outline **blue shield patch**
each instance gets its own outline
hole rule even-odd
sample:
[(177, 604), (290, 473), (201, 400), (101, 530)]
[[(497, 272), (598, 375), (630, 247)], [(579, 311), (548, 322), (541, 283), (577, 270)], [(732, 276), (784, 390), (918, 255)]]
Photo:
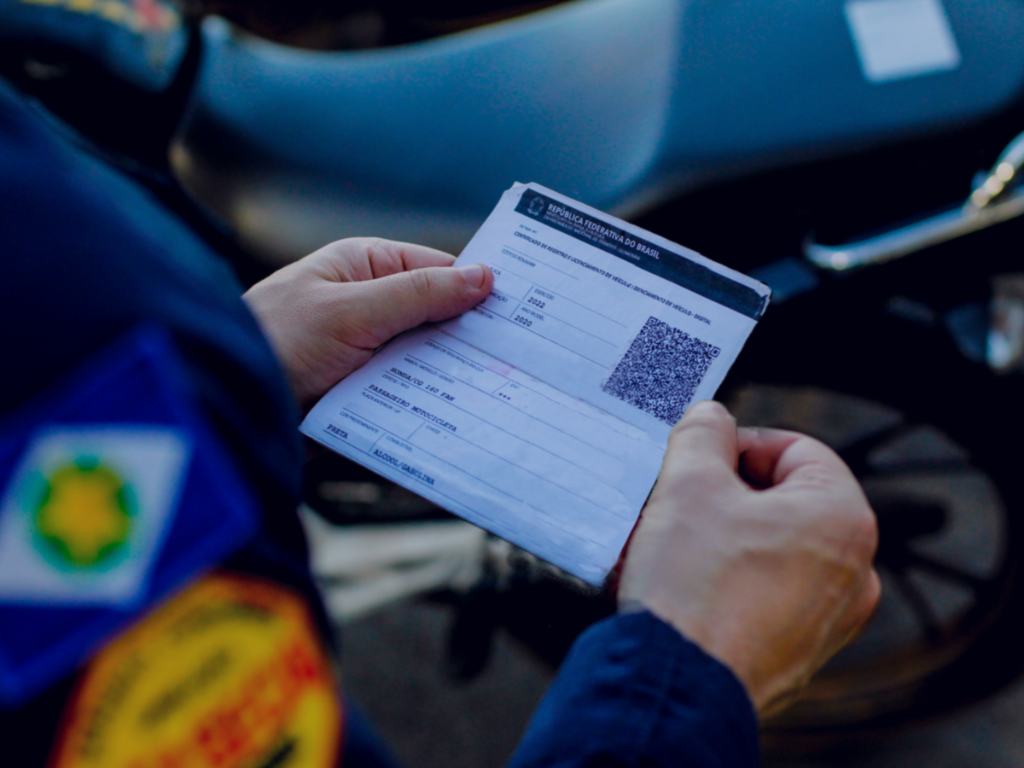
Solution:
[(256, 501), (213, 432), (189, 398), (185, 371), (165, 331), (144, 327), (97, 355), (56, 389), (0, 424), (0, 704), (9, 705), (24, 701), (73, 670), (136, 615), (191, 578), (222, 560), (255, 533), (259, 521)]

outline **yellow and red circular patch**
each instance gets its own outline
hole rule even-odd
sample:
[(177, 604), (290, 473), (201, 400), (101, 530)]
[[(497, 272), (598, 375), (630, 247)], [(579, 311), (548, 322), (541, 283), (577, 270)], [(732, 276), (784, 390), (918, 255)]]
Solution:
[(337, 763), (342, 715), (332, 671), (304, 601), (294, 592), (255, 578), (215, 574), (200, 581), (104, 648), (91, 662), (71, 702), (51, 764), (53, 768), (252, 768), (263, 766), (298, 768), (329, 768)]

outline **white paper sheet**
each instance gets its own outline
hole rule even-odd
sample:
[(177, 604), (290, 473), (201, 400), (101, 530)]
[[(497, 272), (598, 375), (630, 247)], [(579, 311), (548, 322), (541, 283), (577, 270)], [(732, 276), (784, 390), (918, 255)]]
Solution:
[(600, 584), (615, 563), (657, 475), (671, 426), (692, 401), (712, 397), (768, 303), (768, 287), (666, 240), (532, 183), (509, 190), (459, 258), (458, 264), (485, 263), (495, 274), (495, 291), (479, 307), (456, 319), (403, 334), (381, 349), (368, 364), (333, 388), (312, 410), (302, 425), (302, 433), (592, 584)]

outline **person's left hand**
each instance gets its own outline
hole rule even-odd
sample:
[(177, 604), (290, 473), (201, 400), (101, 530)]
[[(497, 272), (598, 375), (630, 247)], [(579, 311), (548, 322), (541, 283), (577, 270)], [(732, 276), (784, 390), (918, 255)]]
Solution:
[(488, 295), (493, 286), (493, 273), (481, 264), (452, 269), (453, 256), (422, 246), (370, 238), (354, 238), (337, 241), (278, 271), (252, 287), (243, 297), (256, 317), (287, 372), (301, 408), (307, 410), (333, 385), (368, 361), (373, 351), (398, 333), (424, 323), (444, 320), (469, 310)]

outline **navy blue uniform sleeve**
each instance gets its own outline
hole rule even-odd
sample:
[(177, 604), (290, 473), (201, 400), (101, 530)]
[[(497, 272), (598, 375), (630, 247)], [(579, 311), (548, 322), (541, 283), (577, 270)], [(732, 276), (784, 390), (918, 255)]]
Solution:
[(744, 768), (759, 764), (757, 719), (745, 690), (731, 671), (649, 612), (614, 616), (590, 628), (577, 641), (531, 723), (509, 767), (514, 768), (573, 768), (584, 766), (672, 766), (676, 768)]
[(197, 399), (264, 498), (282, 506), (293, 506), (301, 488), (302, 447), (295, 428), (299, 420), (286, 379), (257, 323), (240, 298), (242, 290), (228, 267), (189, 227), (155, 197), (93, 155), (69, 129), (27, 102), (0, 78), (0, 259), (3, 268), (0, 294), (0, 358), (5, 362), (0, 384), (0, 414), (9, 413), (142, 322), (168, 329), (185, 361)]

